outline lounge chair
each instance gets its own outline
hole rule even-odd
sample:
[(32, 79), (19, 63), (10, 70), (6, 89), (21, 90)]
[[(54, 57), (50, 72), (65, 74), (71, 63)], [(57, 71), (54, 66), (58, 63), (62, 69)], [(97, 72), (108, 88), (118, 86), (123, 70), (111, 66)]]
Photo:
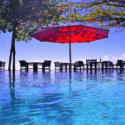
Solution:
[(122, 61), (121, 64), (121, 69), (124, 69), (125, 63), (125, 61)]
[(20, 70), (25, 70), (29, 67), (27, 65), (29, 64), (24, 60), (19, 60), (20, 64)]
[(5, 63), (7, 62), (4, 62), (0, 61), (0, 69), (4, 69), (5, 71)]
[[(55, 66), (55, 71), (58, 70), (60, 70), (60, 63), (58, 62), (54, 62)], [(57, 68), (58, 68), (58, 69), (57, 70)]]
[(76, 63), (75, 61), (74, 67), (74, 71), (79, 70), (81, 71), (82, 68), (84, 71), (84, 65), (83, 61), (77, 61)]
[(110, 61), (109, 67), (114, 69), (114, 65), (113, 62)]
[(105, 65), (105, 69), (112, 68), (114, 69), (114, 64), (110, 61), (103, 61), (102, 64), (102, 71), (104, 68)]
[(69, 64), (70, 63), (60, 63), (60, 70), (62, 71), (64, 68), (66, 72), (67, 70), (69, 67), (68, 68)]
[(121, 69), (121, 62), (123, 62), (123, 60), (117, 60), (117, 63), (113, 65), (116, 66), (116, 70), (119, 66)]
[[(96, 67), (97, 63), (96, 65), (97, 59), (88, 59), (86, 60), (87, 72), (88, 70), (89, 66), (91, 70), (92, 69), (93, 65), (96, 71)], [(92, 64), (92, 68), (90, 64), (91, 62), (95, 62), (95, 64)]]
[(45, 60), (43, 64), (42, 65), (42, 70), (45, 71), (45, 69), (49, 69), (47, 70), (51, 71), (50, 66), (51, 68), (51, 61), (49, 60)]

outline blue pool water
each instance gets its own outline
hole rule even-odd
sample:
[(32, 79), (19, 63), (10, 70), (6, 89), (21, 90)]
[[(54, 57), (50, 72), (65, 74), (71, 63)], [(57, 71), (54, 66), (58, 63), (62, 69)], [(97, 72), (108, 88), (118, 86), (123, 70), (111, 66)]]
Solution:
[(115, 71), (99, 72), (98, 70), (97, 74), (93, 73), (92, 74), (84, 72), (72, 72), (72, 77), (70, 80), (68, 72), (55, 72), (53, 71), (44, 73), (38, 70), (38, 73), (34, 73), (30, 70), (27, 74), (25, 71), (21, 72), (16, 70), (15, 82), (11, 79), (12, 75), (9, 75), (8, 71), (0, 71), (0, 125), (125, 125), (125, 73), (120, 73)]

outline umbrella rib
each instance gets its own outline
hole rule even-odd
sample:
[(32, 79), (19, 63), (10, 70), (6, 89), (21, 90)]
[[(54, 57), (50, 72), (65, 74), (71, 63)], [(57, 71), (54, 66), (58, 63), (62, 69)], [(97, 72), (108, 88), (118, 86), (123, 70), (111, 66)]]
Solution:
[[(51, 30), (50, 28), (52, 27), (48, 27), (49, 29), (47, 30), (45, 30), (47, 31), (54, 30), (60, 28), (62, 28), (66, 26), (62, 26), (58, 27), (53, 27), (56, 28), (54, 29), (52, 28)], [(41, 32), (35, 33), (36, 34), (35, 35), (40, 33), (45, 32), (45, 31), (39, 31)], [(63, 32), (67, 33), (67, 31), (57, 31), (59, 32)], [(30, 34), (32, 35), (30, 36), (34, 35), (35, 34)], [(47, 28), (42, 28), (45, 29)], [(74, 30), (74, 32), (75, 32), (75, 31)]]
[[(52, 34), (49, 35), (48, 38), (52, 36), (53, 35), (58, 32), (58, 30), (56, 31)], [(39, 41), (42, 41), (46, 39), (47, 37), (44, 38)], [(62, 43), (64, 43), (63, 41)], [(53, 40), (53, 42), (54, 42), (54, 41)]]
[[(84, 38), (88, 43), (90, 41), (88, 41)], [(82, 38), (83, 36), (79, 33)], [(81, 43), (80, 41), (79, 43)]]
[[(52, 30), (56, 30), (52, 28), (51, 30), (50, 27), (47, 31), (46, 29), (46, 32)], [(45, 31), (40, 31), (42, 32), (34, 33), (36, 34), (35, 35), (40, 33), (45, 32)], [(54, 27), (57, 29), (58, 29), (58, 27)], [(34, 34), (30, 34), (33, 35), (34, 35)], [(43, 29), (45, 29), (44, 27)]]
[[(51, 30), (50, 28), (52, 27), (48, 27), (49, 29), (48, 30), (45, 31), (47, 31), (54, 30), (60, 28), (62, 28), (66, 26), (62, 26), (58, 27), (53, 27), (56, 28), (54, 29), (52, 28)], [(35, 35), (40, 33), (43, 32), (46, 32), (44, 31), (42, 31), (41, 32), (35, 33), (36, 34)], [(32, 35), (30, 36), (34, 35), (35, 34), (30, 34)], [(45, 29), (47, 28), (42, 28)], [(65, 32), (65, 31), (61, 31), (64, 32)], [(60, 31), (59, 30), (59, 32), (60, 32)], [(68, 31), (66, 31), (66, 32), (67, 32)]]
[[(87, 41), (85, 37), (84, 39), (88, 42), (92, 42), (91, 41)], [(81, 34), (80, 35), (83, 37)], [(95, 41), (94, 39), (93, 41)], [(102, 38), (101, 37), (101, 39), (102, 39)]]
[[(72, 33), (79, 33), (79, 31), (71, 31), (73, 32), (69, 32)], [(67, 33), (67, 31), (57, 31), (57, 32), (61, 33), (59, 32)], [(89, 32), (94, 33), (94, 32), (87, 30), (87, 29), (84, 31), (89, 31)], [(95, 34), (101, 35), (97, 33), (96, 33)], [(103, 36), (102, 34), (101, 36)]]
[(97, 34), (103, 36), (105, 36), (97, 33), (95, 33), (86, 29), (86, 31), (88, 31), (92, 33)]
[[(89, 42), (91, 41), (87, 41), (85, 37), (83, 36), (79, 33), (79, 35), (85, 39), (87, 43), (88, 42)], [(102, 34), (101, 36), (103, 36)], [(93, 33), (93, 32), (92, 31), (92, 33)], [(96, 32), (96, 34), (97, 34), (97, 33)], [(99, 33), (99, 35), (100, 35), (100, 34)]]
[(110, 30), (104, 29), (93, 27), (91, 27), (87, 26), (88, 30), (89, 28), (92, 29), (96, 29), (108, 31)]
[[(54, 33), (49, 35), (48, 38), (56, 33), (56, 30)], [(44, 38), (39, 41), (42, 41), (46, 39), (47, 37)]]
[[(84, 39), (88, 42), (85, 38)], [(80, 35), (83, 37), (81, 34)]]
[[(87, 41), (85, 37), (84, 39), (88, 42), (89, 42), (91, 41)], [(81, 34), (79, 35), (83, 37)]]
[[(60, 37), (62, 34), (59, 34)], [(63, 43), (64, 45), (64, 42), (60, 42)]]
[[(103, 30), (105, 29), (95, 28), (94, 27), (90, 28), (86, 27), (88, 28), (83, 30), (88, 31), (92, 33), (95, 33), (94, 32), (87, 30), (90, 29), (95, 29), (99, 30)], [(77, 33), (78, 32), (79, 34), (79, 31), (74, 31), (75, 32), (70, 32), (73, 33)], [(94, 34), (97, 34), (103, 36), (105, 35), (103, 35), (96, 33)], [(81, 28), (77, 28), (77, 29), (78, 30), (78, 29), (81, 30)], [(110, 30), (105, 30), (108, 31)], [(82, 26), (82, 28), (83, 28), (83, 27)]]

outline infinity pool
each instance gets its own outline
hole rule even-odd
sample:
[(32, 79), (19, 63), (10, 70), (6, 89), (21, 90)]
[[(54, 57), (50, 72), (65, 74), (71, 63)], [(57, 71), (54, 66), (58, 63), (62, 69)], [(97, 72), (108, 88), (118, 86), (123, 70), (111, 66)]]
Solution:
[(72, 77), (70, 80), (68, 72), (56, 72), (52, 71), (43, 73), (42, 71), (38, 71), (38, 73), (34, 73), (30, 70), (27, 74), (25, 71), (21, 72), (16, 70), (15, 82), (11, 79), (11, 75), (9, 75), (8, 71), (0, 71), (0, 125), (125, 125), (125, 73), (120, 73), (115, 71), (110, 71), (104, 72), (98, 71), (95, 75), (95, 73), (90, 74), (85, 71), (80, 73), (81, 72), (72, 72)]

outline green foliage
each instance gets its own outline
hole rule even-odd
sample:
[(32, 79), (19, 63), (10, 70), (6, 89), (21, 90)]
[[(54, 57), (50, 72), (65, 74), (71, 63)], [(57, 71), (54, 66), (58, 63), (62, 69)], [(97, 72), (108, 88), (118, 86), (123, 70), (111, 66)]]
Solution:
[(51, 22), (53, 22), (53, 25), (57, 25), (59, 20), (59, 18), (62, 13), (61, 11), (64, 9), (60, 10), (59, 5), (61, 1), (61, 0), (56, 1), (56, 0), (18, 0), (1, 0), (0, 3), (0, 30), (6, 33), (6, 31), (12, 32), (14, 27), (15, 29), (16, 27), (16, 37), (17, 41), (21, 41), (22, 40), (27, 42), (28, 41), (31, 39), (30, 34), (39, 29), (40, 28), (47, 26), (52, 25)]
[[(66, 3), (66, 7), (67, 5), (68, 9), (64, 11), (66, 11), (66, 14), (62, 17), (65, 17), (60, 19), (64, 20), (62, 22), (72, 21), (73, 22), (81, 22), (81, 24), (86, 25), (90, 25), (96, 27), (105, 28), (103, 29), (108, 29), (112, 27), (125, 27), (125, 0), (84, 0), (84, 2), (83, 3), (82, 0), (80, 2), (72, 3)], [(75, 14), (75, 15), (72, 14), (76, 13)]]
[(125, 25), (125, 5), (123, 1), (124, 0), (84, 0), (84, 2), (82, 2), (82, 0), (78, 2), (70, 2), (67, 0), (1, 0), (0, 5), (0, 30), (6, 33), (6, 31), (12, 32), (14, 27), (16, 27), (16, 37), (17, 41), (25, 40), (26, 42), (31, 39), (30, 34), (39, 29), (39, 28), (51, 26), (59, 25), (59, 22), (64, 23), (65, 26), (65, 23), (80, 22), (84, 25), (92, 25), (90, 26), (105, 28), (118, 27), (122, 26), (123, 28)]

